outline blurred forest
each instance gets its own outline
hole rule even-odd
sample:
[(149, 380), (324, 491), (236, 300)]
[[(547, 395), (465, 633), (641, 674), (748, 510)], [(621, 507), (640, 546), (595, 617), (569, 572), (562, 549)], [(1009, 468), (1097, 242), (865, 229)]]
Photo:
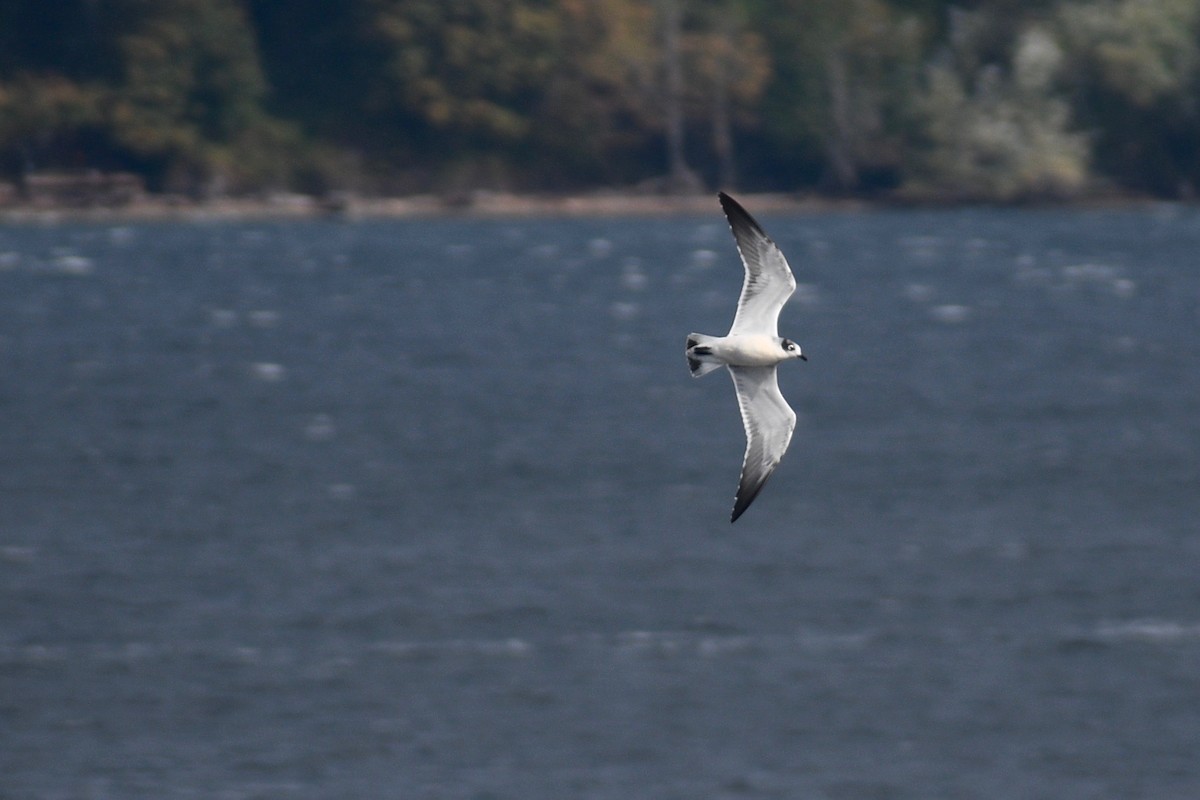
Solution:
[(892, 199), (1013, 202), (1115, 193), (1191, 199), (1200, 178), (1200, 0), (719, 0), (0, 0), (0, 177), (17, 195), (39, 174), (134, 175), (147, 190), (201, 198), (275, 193), (450, 194), (486, 189), (522, 192), (570, 192), (606, 188), (674, 193), (722, 187)]

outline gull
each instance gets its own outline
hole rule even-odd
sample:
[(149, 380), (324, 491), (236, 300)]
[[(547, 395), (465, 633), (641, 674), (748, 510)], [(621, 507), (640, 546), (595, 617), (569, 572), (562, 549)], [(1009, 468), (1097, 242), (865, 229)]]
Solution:
[(722, 337), (693, 333), (687, 336), (686, 355), (692, 376), (698, 378), (722, 366), (727, 367), (733, 380), (747, 441), (731, 522), (735, 522), (751, 504), (784, 455), (792, 438), (796, 416), (781, 394), (777, 381), (777, 364), (792, 359), (808, 360), (797, 343), (778, 335), (778, 314), (796, 288), (795, 279), (783, 254), (751, 215), (736, 200), (721, 192), (719, 199), (732, 231), (745, 271), (745, 277), (732, 326), (728, 334)]

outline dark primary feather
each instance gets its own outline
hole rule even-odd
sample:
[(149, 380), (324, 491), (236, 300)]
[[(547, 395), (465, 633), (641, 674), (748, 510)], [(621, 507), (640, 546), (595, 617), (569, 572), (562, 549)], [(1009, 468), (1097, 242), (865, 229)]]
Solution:
[(724, 212), (731, 226), (736, 231), (740, 226), (756, 232), (760, 237), (769, 238), (758, 223), (740, 203), (724, 192), (719, 192), (718, 196)]

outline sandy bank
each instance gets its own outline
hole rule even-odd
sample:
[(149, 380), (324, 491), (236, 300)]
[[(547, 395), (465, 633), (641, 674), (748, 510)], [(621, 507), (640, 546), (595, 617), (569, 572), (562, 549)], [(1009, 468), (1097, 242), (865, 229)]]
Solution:
[[(523, 195), (489, 192), (480, 192), (453, 198), (431, 195), (385, 198), (375, 198), (344, 195), (322, 198), (293, 194), (282, 194), (261, 198), (228, 198), (200, 201), (148, 194), (119, 205), (61, 206), (11, 203), (0, 208), (0, 223), (52, 223), (72, 221), (110, 221), (292, 219), (339, 217), (351, 219), (386, 218), (414, 218), (444, 216), (511, 217), (565, 216), (570, 217), (644, 215), (711, 214), (717, 207), (715, 192), (688, 196), (606, 193), (571, 195)], [(865, 203), (786, 194), (748, 194), (739, 196), (758, 211), (810, 211), (866, 208)]]

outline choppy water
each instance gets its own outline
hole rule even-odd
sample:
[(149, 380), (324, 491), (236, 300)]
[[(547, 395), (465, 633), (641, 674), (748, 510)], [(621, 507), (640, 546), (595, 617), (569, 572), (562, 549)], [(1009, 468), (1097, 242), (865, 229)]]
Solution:
[(715, 200), (712, 214), (698, 218), (0, 227), (0, 798), (512, 798), (1197, 798), (1200, 783), (1200, 212), (1176, 208), (1113, 212), (943, 212), (762, 216), (802, 283), (781, 324), (812, 359), (786, 365), (780, 383), (801, 416), (791, 453), (739, 524), (727, 523), (743, 442), (730, 381), (720, 373), (692, 381), (681, 356), (685, 333), (724, 331), (742, 277)]

